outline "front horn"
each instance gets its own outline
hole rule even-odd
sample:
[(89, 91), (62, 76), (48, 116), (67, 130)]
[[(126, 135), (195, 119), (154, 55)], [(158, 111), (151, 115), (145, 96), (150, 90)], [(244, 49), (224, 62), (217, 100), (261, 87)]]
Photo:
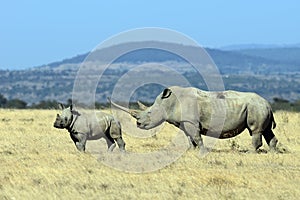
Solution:
[(130, 109), (126, 108), (115, 103), (109, 98), (107, 98), (108, 102), (115, 107), (128, 113), (132, 116), (132, 117), (137, 118), (137, 114), (140, 112), (138, 110)]

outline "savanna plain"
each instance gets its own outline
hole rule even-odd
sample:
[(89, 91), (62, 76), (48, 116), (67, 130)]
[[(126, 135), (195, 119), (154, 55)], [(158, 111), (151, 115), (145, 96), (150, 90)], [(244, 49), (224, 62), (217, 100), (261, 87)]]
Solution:
[[(275, 112), (275, 119), (278, 126), (273, 130), (279, 141), (279, 153), (268, 152), (269, 149), (264, 140), (260, 152), (256, 154), (246, 152), (251, 149), (251, 138), (247, 130), (233, 139), (219, 140), (211, 148), (211, 152), (202, 157), (197, 149), (190, 149), (184, 152), (173, 163), (156, 170), (140, 171), (121, 170), (116, 167), (112, 167), (106, 164), (89, 149), (84, 154), (77, 151), (67, 131), (53, 128), (53, 124), (58, 110), (9, 110), (1, 109), (0, 114), (0, 199), (300, 199), (300, 113), (292, 113), (281, 111)], [(174, 137), (184, 135), (178, 129), (168, 124), (165, 124), (160, 132), (147, 138), (135, 137), (124, 129), (123, 134), (128, 154), (153, 152), (164, 148), (169, 145)], [(111, 155), (118, 158), (120, 162), (126, 159), (126, 154), (121, 154), (117, 147)], [(105, 143), (100, 140), (99, 149), (106, 150)], [(204, 143), (208, 142), (208, 138), (204, 137)], [(133, 119), (131, 126), (135, 126)], [(143, 165), (143, 160), (139, 163)]]

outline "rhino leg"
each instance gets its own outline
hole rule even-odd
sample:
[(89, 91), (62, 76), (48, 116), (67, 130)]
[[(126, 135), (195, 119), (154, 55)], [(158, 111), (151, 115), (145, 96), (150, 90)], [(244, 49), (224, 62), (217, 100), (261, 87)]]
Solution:
[(257, 151), (262, 145), (262, 133), (260, 132), (251, 132), (249, 129), (250, 135), (252, 135), (252, 139), (253, 151), (249, 151), (252, 152), (257, 152)]
[(195, 142), (191, 136), (187, 135), (185, 136), (187, 136), (189, 141), (190, 147), (193, 147), (195, 149), (197, 146), (196, 142)]
[(122, 137), (118, 138), (117, 137), (116, 141), (118, 145), (121, 152), (125, 152), (125, 143), (123, 139), (122, 138)]
[(107, 143), (108, 150), (106, 151), (111, 152), (112, 152), (116, 146), (116, 145), (113, 139), (109, 136), (105, 137), (104, 137)]
[(115, 149), (116, 145), (114, 142), (112, 145), (111, 144), (109, 148), (108, 146), (108, 152), (111, 152)]
[(264, 131), (263, 134), (264, 138), (268, 145), (271, 151), (274, 152), (276, 151), (276, 146), (278, 141), (273, 132), (271, 129), (268, 129)]
[(205, 152), (206, 150), (204, 146), (203, 141), (201, 136), (199, 127), (197, 127), (193, 124), (188, 122), (185, 122), (181, 124), (180, 128), (184, 131), (187, 136), (188, 137), (190, 138), (193, 145), (195, 144), (200, 147), (200, 152)]
[[(76, 148), (80, 151), (85, 151), (85, 148), (87, 137), (85, 134), (77, 133), (75, 134), (74, 134), (72, 138), (74, 142), (76, 146)], [(74, 138), (76, 138), (76, 140), (73, 139)]]
[(123, 139), (122, 138), (121, 126), (120, 123), (114, 120), (112, 122), (111, 120), (111, 125), (109, 129), (109, 135), (117, 144), (120, 150), (120, 151), (125, 152), (125, 143)]
[(252, 142), (254, 149), (254, 150), (258, 150), (262, 145), (262, 134), (260, 133), (254, 133), (252, 136)]

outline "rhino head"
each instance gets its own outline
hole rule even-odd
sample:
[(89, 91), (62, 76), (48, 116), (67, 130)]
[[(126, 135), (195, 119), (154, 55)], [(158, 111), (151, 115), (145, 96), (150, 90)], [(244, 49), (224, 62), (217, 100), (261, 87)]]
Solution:
[(57, 115), (56, 119), (54, 123), (54, 127), (57, 128), (61, 129), (68, 128), (72, 122), (73, 118), (73, 113), (72, 115), (73, 110), (73, 106), (71, 105), (70, 107), (66, 108), (65, 108), (63, 104), (59, 104), (59, 107), (62, 111), (61, 115), (57, 114)]
[(165, 121), (169, 121), (173, 116), (175, 105), (177, 101), (177, 99), (170, 89), (165, 89), (161, 94), (157, 96), (155, 101), (152, 106), (148, 107), (139, 102), (138, 103), (140, 110), (127, 109), (111, 101), (110, 100), (111, 104), (120, 109), (130, 114), (136, 119), (136, 123), (138, 128), (144, 129), (148, 130), (160, 125), (161, 124)]

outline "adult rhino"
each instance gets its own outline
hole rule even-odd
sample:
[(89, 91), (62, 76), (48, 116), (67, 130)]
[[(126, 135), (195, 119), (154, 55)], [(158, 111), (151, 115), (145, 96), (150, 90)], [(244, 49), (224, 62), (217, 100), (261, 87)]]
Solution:
[[(134, 110), (125, 108), (113, 102), (110, 102), (118, 108), (129, 113), (136, 119), (137, 127), (144, 129), (151, 129), (161, 124), (165, 121), (170, 123), (180, 128), (187, 136), (191, 138), (194, 145), (198, 145), (202, 151), (205, 151), (201, 135), (205, 135), (222, 139), (234, 137), (247, 128), (251, 136), (254, 149), (256, 152), (262, 145), (262, 137), (263, 135), (271, 150), (275, 150), (278, 141), (272, 131), (272, 126), (274, 129), (276, 125), (271, 107), (265, 99), (254, 93), (232, 91), (214, 92), (210, 92), (191, 87), (186, 88), (175, 86), (166, 89), (157, 96), (155, 101), (151, 107), (147, 107), (139, 103), (141, 110)], [(210, 120), (215, 120), (214, 124)], [(217, 126), (210, 126), (212, 124)]]
[(116, 145), (115, 142), (117, 143), (121, 151), (124, 152), (125, 150), (125, 143), (122, 138), (121, 130), (121, 126), (119, 122), (112, 116), (106, 113), (100, 112), (93, 113), (91, 112), (82, 113), (75, 110), (72, 105), (66, 109), (63, 104), (59, 104), (59, 106), (62, 111), (61, 115), (58, 114), (54, 123), (55, 128), (63, 129), (67, 129), (70, 134), (70, 136), (79, 151), (85, 151), (86, 140), (95, 140), (103, 138), (107, 141), (108, 151), (113, 151)]

